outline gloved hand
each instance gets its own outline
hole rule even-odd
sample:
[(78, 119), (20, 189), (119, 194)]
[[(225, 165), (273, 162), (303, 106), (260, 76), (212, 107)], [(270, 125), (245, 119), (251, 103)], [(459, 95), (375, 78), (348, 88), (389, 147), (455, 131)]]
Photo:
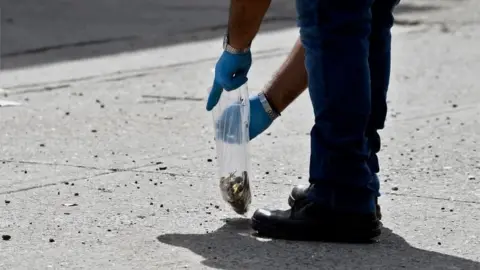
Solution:
[(268, 115), (260, 101), (259, 96), (255, 94), (255, 96), (250, 97), (250, 114), (249, 137), (251, 141), (260, 134), (264, 132), (273, 122), (274, 120)]
[[(241, 134), (238, 129), (241, 128), (242, 117), (241, 112), (242, 105), (239, 103), (234, 103), (223, 112), (216, 124), (216, 128), (217, 138), (221, 139), (229, 143), (239, 143), (244, 142), (244, 138), (237, 136)], [(249, 135), (249, 139), (252, 140), (267, 129), (272, 124), (274, 120), (268, 115), (263, 106), (258, 95), (254, 95), (249, 98), (250, 104), (250, 116)]]
[(208, 97), (207, 105), (206, 107), (207, 111), (211, 111), (217, 104), (219, 100), (223, 90), (230, 91), (237, 89), (247, 82), (247, 75), (252, 63), (252, 57), (250, 51), (243, 53), (234, 54), (224, 50), (215, 67), (215, 76), (211, 91)]

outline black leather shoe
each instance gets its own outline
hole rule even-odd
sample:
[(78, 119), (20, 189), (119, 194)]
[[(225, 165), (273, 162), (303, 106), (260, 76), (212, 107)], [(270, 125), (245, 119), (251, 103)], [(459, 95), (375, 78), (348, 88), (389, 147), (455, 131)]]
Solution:
[[(295, 203), (297, 201), (304, 200), (306, 197), (310, 186), (302, 185), (296, 185), (292, 190), (289, 196), (288, 201), (289, 206), (292, 207)], [(382, 219), (381, 208), (377, 200), (376, 205), (376, 211), (377, 217), (380, 221)]]
[(304, 200), (302, 201), (297, 201), (291, 209), (285, 211), (277, 210), (271, 211), (263, 209), (258, 209), (253, 215), (251, 221), (252, 228), (257, 231), (259, 235), (278, 239), (312, 241), (347, 242), (366, 242), (370, 243), (376, 239), (381, 233), (381, 223), (374, 213), (366, 214), (339, 212), (311, 202)]

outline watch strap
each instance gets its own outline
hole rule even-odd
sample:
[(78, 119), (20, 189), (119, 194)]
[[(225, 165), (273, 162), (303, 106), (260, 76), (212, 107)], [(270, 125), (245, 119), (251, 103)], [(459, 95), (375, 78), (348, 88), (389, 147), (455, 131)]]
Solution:
[(229, 42), (229, 38), (228, 34), (225, 34), (224, 38), (223, 47), (224, 50), (232, 54), (241, 54), (248, 53), (250, 50), (250, 46), (246, 48), (240, 49), (235, 48), (230, 45)]

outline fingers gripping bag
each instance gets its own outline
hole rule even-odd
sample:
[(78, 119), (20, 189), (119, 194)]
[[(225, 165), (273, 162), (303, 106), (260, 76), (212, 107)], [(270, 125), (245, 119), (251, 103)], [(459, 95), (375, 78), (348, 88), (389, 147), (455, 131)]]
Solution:
[(248, 211), (251, 201), (251, 196), (250, 181), (252, 176), (250, 170), (249, 135), (250, 109), (248, 88), (245, 83), (241, 88), (229, 92), (223, 91), (217, 104), (212, 111), (213, 115), (218, 171), (219, 186), (223, 200), (227, 202), (237, 214), (244, 215)]

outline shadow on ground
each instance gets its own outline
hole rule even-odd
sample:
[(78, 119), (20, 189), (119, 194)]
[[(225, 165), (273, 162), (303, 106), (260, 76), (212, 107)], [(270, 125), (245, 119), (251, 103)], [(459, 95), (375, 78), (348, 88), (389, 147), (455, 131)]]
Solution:
[(394, 233), (389, 229), (385, 229), (379, 243), (368, 245), (359, 245), (326, 243), (294, 242), (274, 240), (262, 241), (252, 237), (247, 219), (234, 219), (216, 231), (206, 234), (170, 234), (162, 235), (157, 238), (161, 243), (188, 249), (204, 258), (203, 265), (219, 269), (232, 270), (257, 269), (387, 269), (460, 269), (464, 270), (471, 269), (480, 269), (480, 263), (452, 256), (420, 249), (411, 246), (402, 238)]
[[(53, 1), (19, 0), (3, 0), (1, 6), (1, 59), (1, 68), (6, 70), (62, 61), (68, 61), (133, 51), (221, 37), (225, 31), (230, 1), (206, 0), (160, 0), (156, 1), (146, 0), (87, 0), (77, 1), (73, 0)], [(261, 31), (271, 31), (295, 26), (295, 0), (274, 0)], [(439, 8), (432, 5), (415, 5), (408, 3), (399, 5), (397, 13), (427, 12)]]

